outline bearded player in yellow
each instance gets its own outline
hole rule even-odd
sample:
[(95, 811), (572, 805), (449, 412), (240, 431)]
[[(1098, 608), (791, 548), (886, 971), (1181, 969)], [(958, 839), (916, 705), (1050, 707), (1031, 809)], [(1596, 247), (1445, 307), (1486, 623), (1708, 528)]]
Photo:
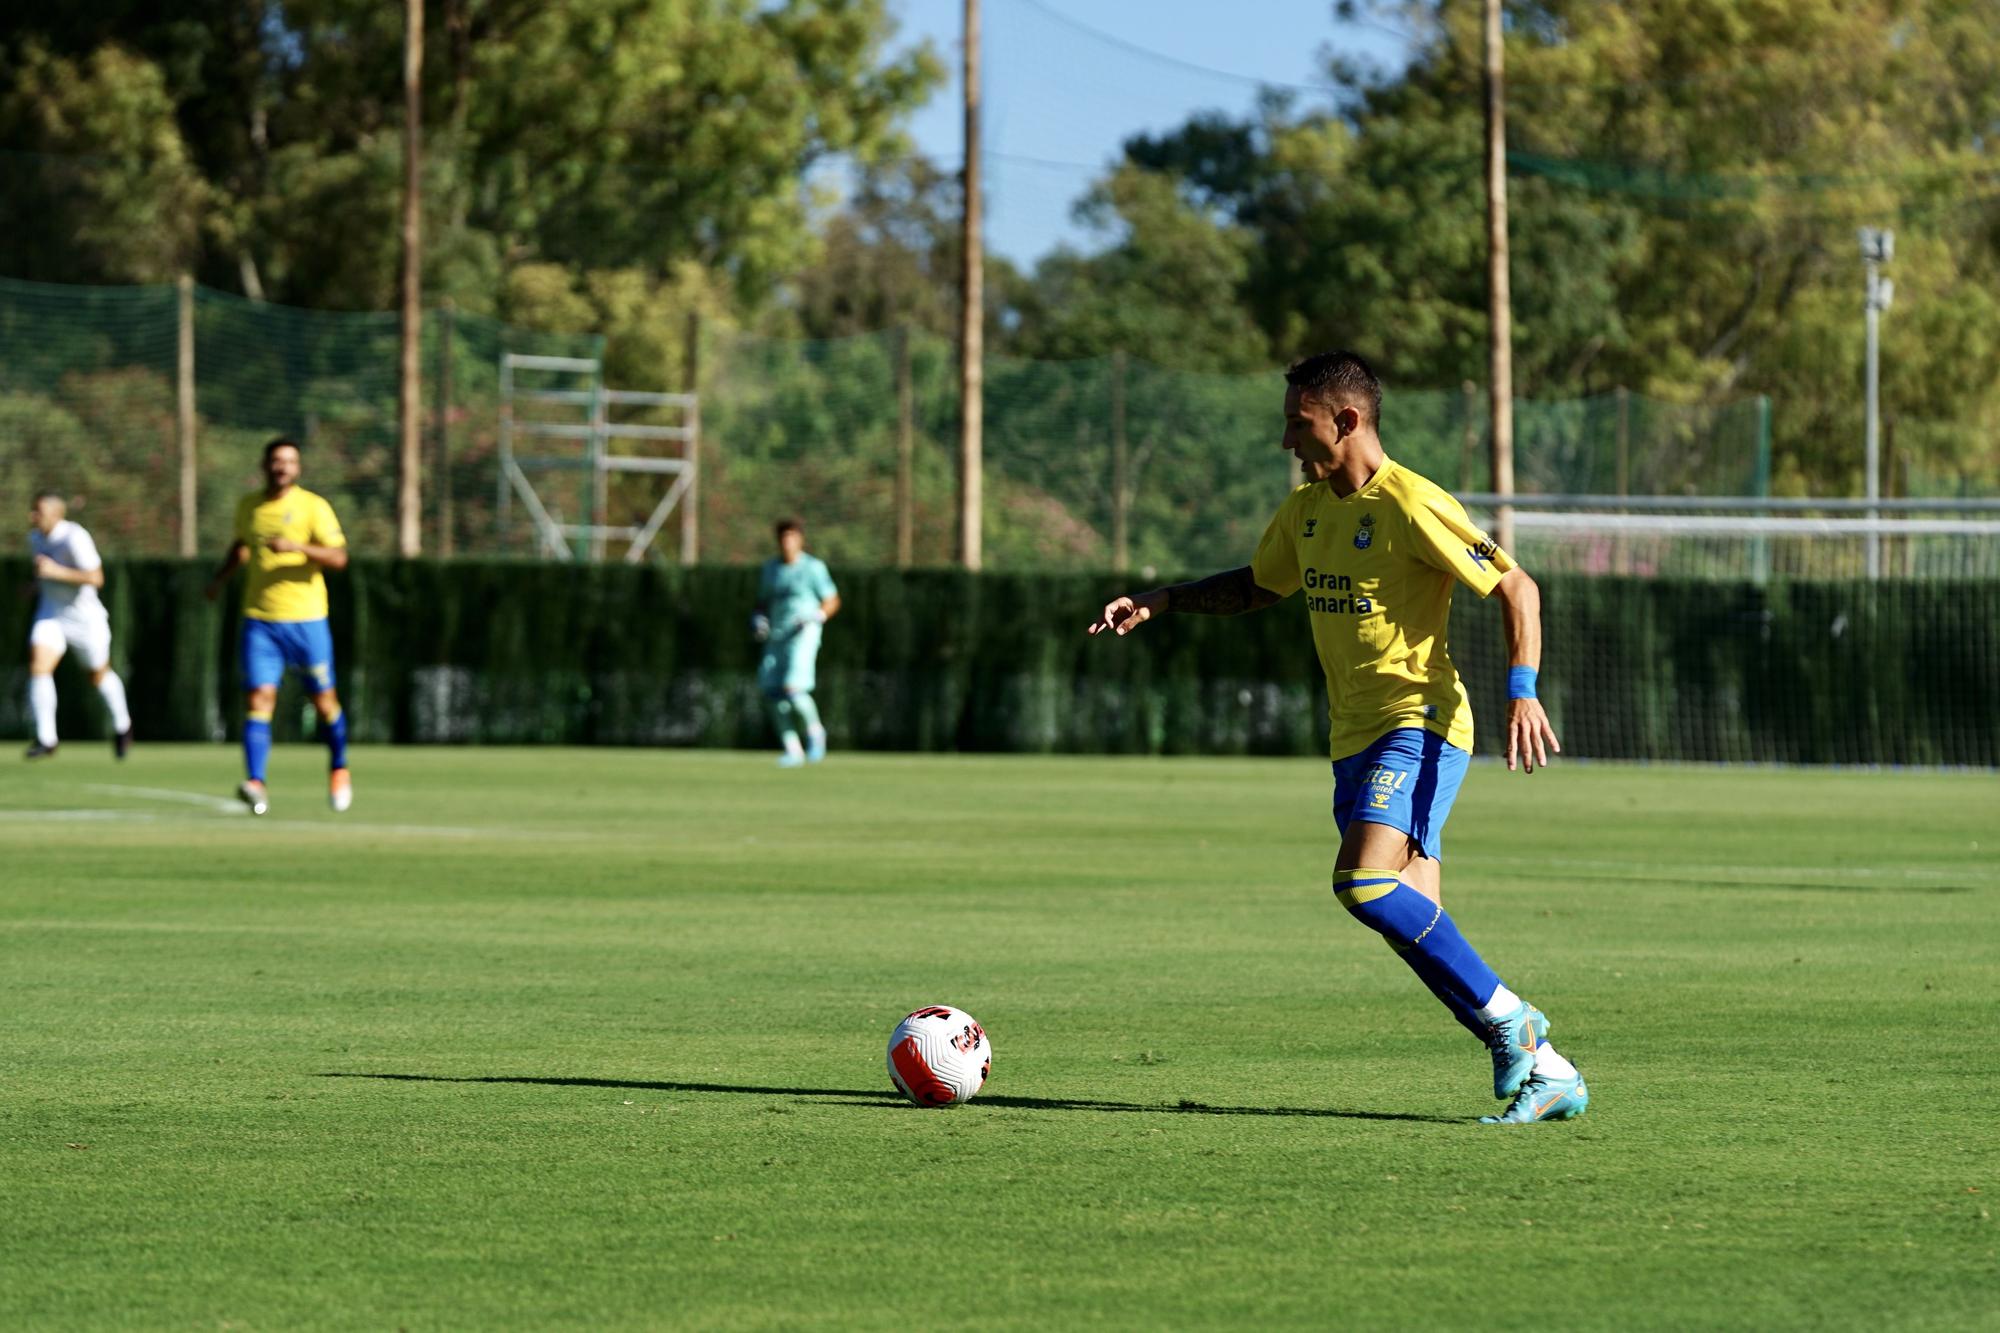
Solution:
[(254, 815), (267, 812), (266, 766), (271, 744), (271, 720), (279, 685), (288, 667), (304, 675), (329, 753), (329, 804), (337, 813), (351, 807), (352, 791), (346, 759), (347, 725), (335, 688), (327, 593), (321, 569), (344, 570), (348, 556), (344, 535), (328, 501), (296, 484), (301, 472), (301, 449), (297, 443), (280, 437), (266, 445), (263, 457), (266, 488), (243, 496), (236, 509), (233, 543), (206, 591), (212, 601), (236, 570), (247, 565), (241, 634), (241, 669), (247, 697), (243, 740), (247, 776), (237, 793)]
[(1531, 772), (1560, 747), (1534, 689), (1541, 648), (1539, 591), (1531, 578), (1471, 522), (1459, 502), (1433, 483), (1386, 457), (1377, 433), (1382, 385), (1362, 358), (1347, 351), (1313, 355), (1288, 370), (1283, 447), (1298, 458), (1305, 481), (1282, 503), (1247, 567), (1111, 601), (1089, 631), (1124, 635), (1165, 612), (1231, 616), (1268, 607), (1302, 589), (1328, 691), (1335, 819), (1343, 837), (1332, 881), (1337, 898), (1354, 917), (1377, 932), (1491, 1054), (1495, 1096), (1512, 1102), (1491, 1124), (1567, 1119), (1584, 1113), (1589, 1095), (1578, 1070), (1548, 1042), (1548, 1019), (1512, 992), (1470, 946), (1441, 904), (1441, 834), (1473, 748), (1473, 718), (1466, 692), (1445, 649), (1454, 582), (1502, 601), (1510, 663), (1506, 766)]

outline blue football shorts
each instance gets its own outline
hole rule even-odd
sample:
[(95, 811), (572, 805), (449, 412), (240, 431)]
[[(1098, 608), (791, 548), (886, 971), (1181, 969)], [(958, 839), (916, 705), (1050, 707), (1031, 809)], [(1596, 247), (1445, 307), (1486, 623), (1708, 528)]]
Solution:
[(246, 617), (241, 624), (241, 670), (245, 689), (279, 685), (287, 667), (300, 672), (310, 693), (315, 694), (336, 688), (333, 661), (333, 644), (327, 619), (291, 622), (262, 620)]
[(1470, 755), (1424, 728), (1393, 729), (1359, 752), (1333, 762), (1334, 789), (1332, 812), (1343, 837), (1350, 823), (1358, 820), (1388, 825), (1405, 833), (1420, 846), (1425, 856), (1441, 862), (1441, 834), (1467, 770)]

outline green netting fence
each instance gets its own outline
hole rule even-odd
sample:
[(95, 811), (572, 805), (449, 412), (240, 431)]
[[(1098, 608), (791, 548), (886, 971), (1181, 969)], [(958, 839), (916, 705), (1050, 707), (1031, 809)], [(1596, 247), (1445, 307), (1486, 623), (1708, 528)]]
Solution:
[[(1750, 584), (1556, 575), (1544, 581), (1546, 641), (1543, 693), (1570, 758), (2000, 766), (2000, 582)], [(818, 697), (836, 746), (886, 749), (1159, 754), (1323, 754), (1325, 697), (1300, 601), (1236, 620), (1174, 617), (1122, 641), (1091, 640), (1081, 630), (1118, 583), (1109, 575), (836, 570), (846, 607), (827, 632)], [(746, 633), (755, 569), (561, 565), (497, 561), (359, 561), (330, 580), (340, 688), (360, 741), (750, 746), (768, 743), (754, 682), (757, 649)], [(234, 609), (202, 600), (206, 568), (197, 562), (138, 560), (111, 565), (105, 593), (141, 739), (225, 740), (241, 726)], [(1450, 642), (1482, 725), (1478, 748), (1491, 754), (1504, 708), (1505, 665), (1497, 605), (1461, 594)], [(60, 673), (61, 727), (72, 740), (104, 735), (102, 708), (69, 662)], [(15, 656), (0, 668), (0, 735), (25, 735), (25, 670)], [(304, 701), (288, 683), (277, 713), (280, 737), (300, 736)], [(29, 607), (9, 602), (0, 612), (0, 640), (24, 641)], [(24, 560), (0, 560), (0, 581), (25, 578)]]
[[(1296, 474), (1291, 459), (1278, 449), (1283, 388), (1278, 374), (1204, 375), (1115, 356), (1062, 363), (990, 358), (985, 367), (985, 542), (988, 567), (1001, 569), (1194, 568), (1241, 563)], [(907, 531), (912, 564), (945, 564), (953, 557), (958, 402), (954, 347), (944, 339), (892, 332), (817, 343), (717, 334), (704, 351), (704, 551), (728, 560), (762, 555), (768, 519), (784, 511), (807, 516), (816, 548), (845, 563), (890, 564), (899, 560), (898, 533)], [(1516, 404), (1517, 486), (1529, 492), (1743, 496), (1769, 493), (1771, 406), (1763, 400), (1684, 404), (1618, 392), (1588, 399)], [(1384, 402), (1383, 436), (1394, 456), (1455, 490), (1489, 488), (1487, 402), (1477, 388), (1393, 391)]]
[[(1177, 371), (1122, 357), (1054, 363), (995, 358), (986, 366), (986, 542), (989, 567), (1003, 569), (1188, 568), (1241, 561), (1292, 477), (1277, 445), (1281, 383), (1276, 374), (1222, 375)], [(716, 328), (703, 341), (700, 521), (704, 558), (735, 562), (764, 554), (770, 521), (784, 512), (807, 518), (816, 548), (847, 565), (952, 562), (958, 402), (954, 347), (945, 339), (896, 331), (822, 342), (767, 339)], [(159, 556), (179, 550), (177, 394), (180, 295), (176, 287), (77, 288), (0, 279), (0, 506), (18, 514), (36, 488), (62, 489), (108, 553)], [(197, 550), (219, 549), (236, 494), (255, 485), (258, 447), (281, 432), (306, 443), (307, 484), (331, 497), (358, 551), (390, 551), (394, 534), (397, 324), (394, 315), (304, 311), (194, 288), (191, 321), (198, 471)], [(1686, 405), (1624, 395), (1517, 406), (1517, 474), (1523, 490), (1755, 495), (1768, 475), (1768, 412), (1756, 401)], [(438, 555), (517, 554), (535, 549), (522, 511), (497, 514), (501, 353), (599, 357), (601, 338), (536, 332), (436, 309), (424, 321), (425, 550)], [(1476, 390), (1396, 390), (1385, 405), (1384, 433), (1398, 457), (1455, 489), (1486, 488), (1485, 402)]]
[[(176, 287), (78, 287), (0, 280), (0, 508), (19, 515), (37, 489), (59, 489), (108, 554), (168, 554), (180, 549), (178, 395), (181, 301)], [(291, 435), (306, 446), (307, 485), (329, 496), (357, 550), (394, 550), (397, 318), (391, 314), (308, 311), (253, 301), (197, 287), (191, 297), (197, 451), (197, 549), (221, 554), (237, 496), (259, 484), (257, 465), (262, 444), (277, 434)], [(494, 520), (499, 360), (503, 351), (594, 357), (603, 349), (599, 336), (540, 333), (461, 313), (433, 309), (424, 319), (426, 544), (431, 551), (491, 551), (498, 540)]]

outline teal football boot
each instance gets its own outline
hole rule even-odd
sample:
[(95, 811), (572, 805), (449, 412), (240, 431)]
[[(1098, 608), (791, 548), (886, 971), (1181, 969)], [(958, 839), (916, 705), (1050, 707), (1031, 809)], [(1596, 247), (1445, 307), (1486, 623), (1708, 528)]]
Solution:
[(1589, 1095), (1582, 1075), (1567, 1078), (1539, 1075), (1531, 1075), (1522, 1086), (1518, 1095), (1505, 1112), (1497, 1116), (1482, 1117), (1480, 1122), (1488, 1124), (1532, 1123), (1537, 1121), (1572, 1119), (1582, 1115), (1588, 1107)]
[(1525, 1001), (1509, 1016), (1489, 1024), (1485, 1038), (1493, 1061), (1494, 1097), (1504, 1099), (1517, 1093), (1528, 1079), (1538, 1047), (1548, 1040), (1549, 1024), (1544, 1014)]

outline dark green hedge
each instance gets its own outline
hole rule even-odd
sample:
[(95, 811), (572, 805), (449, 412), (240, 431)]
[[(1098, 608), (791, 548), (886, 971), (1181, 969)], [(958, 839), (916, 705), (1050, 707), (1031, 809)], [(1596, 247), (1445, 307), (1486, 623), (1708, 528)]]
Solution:
[[(1767, 586), (1568, 577), (1544, 581), (1547, 650), (1542, 689), (1569, 753), (1599, 758), (2000, 765), (2000, 583), (1775, 584)], [(837, 571), (846, 608), (825, 637), (819, 699), (836, 745), (888, 749), (1118, 753), (1317, 754), (1325, 742), (1322, 688), (1300, 602), (1239, 620), (1167, 619), (1124, 641), (1089, 640), (1082, 630), (1119, 581), (1109, 576), (969, 576), (955, 571)], [(746, 746), (768, 743), (752, 680), (757, 649), (746, 633), (755, 569), (360, 561), (330, 580), (340, 688), (359, 740)], [(207, 564), (128, 560), (107, 571), (117, 665), (126, 676), (141, 738), (226, 739), (240, 727), (234, 603), (202, 600)], [(1489, 750), (1505, 705), (1498, 608), (1462, 592), (1454, 616), (1453, 653), (1467, 679)], [(101, 708), (68, 662), (61, 677), (63, 733), (78, 738), (103, 736)], [(0, 728), (25, 735), (24, 647), (0, 673)], [(0, 611), (0, 632), (23, 646), (31, 609), (25, 600)], [(289, 684), (277, 717), (280, 737), (299, 734), (303, 701)], [(0, 579), (26, 580), (25, 560), (1, 560)]]

